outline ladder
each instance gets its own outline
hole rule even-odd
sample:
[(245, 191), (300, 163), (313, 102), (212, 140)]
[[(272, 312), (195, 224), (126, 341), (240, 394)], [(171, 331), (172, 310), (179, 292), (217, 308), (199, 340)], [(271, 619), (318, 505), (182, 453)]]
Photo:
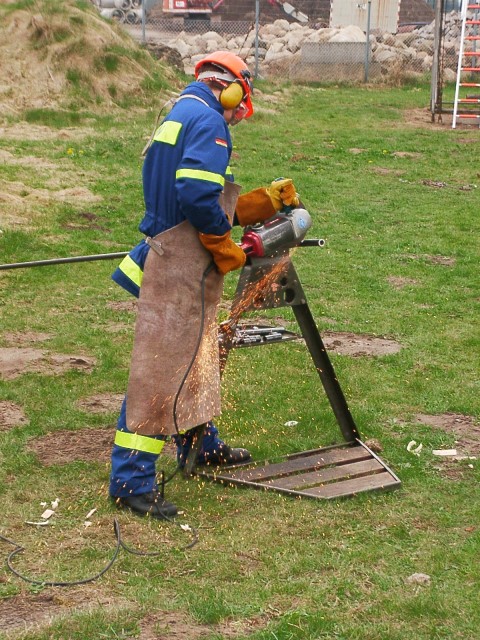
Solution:
[[(455, 94), (452, 124), (452, 128), (456, 128), (457, 122), (463, 119), (467, 121), (476, 121), (480, 124), (480, 51), (477, 47), (477, 42), (480, 42), (479, 28), (480, 24), (480, 2), (474, 2), (470, 0), (463, 0), (461, 15), (462, 22)], [(478, 88), (477, 94), (468, 94), (468, 90)]]

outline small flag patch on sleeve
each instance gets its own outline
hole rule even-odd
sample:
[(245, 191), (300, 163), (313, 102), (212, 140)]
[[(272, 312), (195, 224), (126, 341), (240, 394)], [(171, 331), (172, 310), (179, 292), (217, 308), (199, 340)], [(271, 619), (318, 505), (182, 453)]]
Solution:
[(216, 144), (221, 145), (219, 146), (227, 147), (227, 141), (223, 139), (219, 138), (216, 138), (215, 140)]

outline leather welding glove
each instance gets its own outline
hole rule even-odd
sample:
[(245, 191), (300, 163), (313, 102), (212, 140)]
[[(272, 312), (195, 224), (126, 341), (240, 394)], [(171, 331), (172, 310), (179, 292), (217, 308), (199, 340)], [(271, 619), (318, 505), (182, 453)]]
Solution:
[(291, 179), (280, 179), (282, 180), (273, 181), (269, 188), (258, 188), (245, 194), (239, 196), (235, 211), (238, 222), (242, 226), (246, 226), (262, 222), (271, 217), (285, 206), (298, 206), (299, 200), (295, 187)]
[(293, 206), (295, 207), (299, 205), (299, 198), (292, 180), (287, 178), (283, 179), (273, 180), (267, 192), (274, 206), (278, 212), (285, 206)]
[(242, 249), (231, 239), (231, 232), (229, 231), (221, 236), (210, 234), (199, 233), (199, 237), (202, 244), (212, 255), (214, 261), (219, 272), (224, 275), (233, 270), (240, 269), (245, 263), (246, 259), (246, 255)]

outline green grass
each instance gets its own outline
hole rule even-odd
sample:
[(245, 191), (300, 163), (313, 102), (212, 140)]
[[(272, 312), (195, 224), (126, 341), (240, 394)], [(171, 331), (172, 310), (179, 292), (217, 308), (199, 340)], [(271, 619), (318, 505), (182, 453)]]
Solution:
[[(453, 478), (442, 471), (430, 450), (455, 445), (454, 435), (416, 423), (415, 414), (459, 413), (479, 418), (478, 355), (478, 168), (473, 161), (479, 132), (429, 124), (429, 87), (379, 88), (275, 86), (260, 82), (262, 93), (277, 96), (274, 102), (257, 97), (258, 106), (277, 110), (274, 116), (264, 111), (234, 129), (233, 172), (246, 191), (280, 176), (292, 177), (315, 224), (309, 236), (326, 238), (325, 249), (298, 249), (292, 257), (319, 329), (389, 337), (403, 346), (396, 355), (372, 357), (330, 356), (363, 438), (377, 438), (383, 446), (381, 456), (402, 479), (402, 489), (388, 494), (372, 493), (332, 503), (296, 499), (175, 477), (166, 494), (186, 512), (180, 520), (199, 529), (200, 544), (183, 551), (190, 538), (175, 527), (118, 515), (126, 544), (145, 550), (161, 550), (159, 558), (145, 558), (122, 553), (111, 571), (82, 591), (108, 594), (111, 610), (70, 608), (44, 628), (23, 636), (32, 640), (137, 637), (150, 611), (175, 611), (183, 622), (202, 627), (210, 640), (226, 639), (225, 625), (239, 624), (237, 638), (259, 640), (405, 640), (473, 639), (478, 638), (479, 462), (459, 462)], [(112, 309), (109, 303), (129, 300), (110, 280), (115, 261), (4, 271), (0, 278), (2, 325), (0, 347), (7, 347), (12, 332), (48, 332), (50, 340), (32, 346), (58, 353), (94, 357), (97, 363), (90, 374), (72, 371), (54, 377), (31, 373), (0, 382), (0, 396), (23, 407), (30, 423), (0, 433), (1, 533), (27, 548), (14, 562), (19, 571), (49, 580), (74, 580), (101, 571), (116, 544), (111, 524), (117, 512), (107, 499), (108, 465), (82, 462), (45, 467), (28, 448), (30, 439), (69, 429), (89, 436), (88, 427), (114, 426), (116, 414), (88, 414), (77, 407), (77, 400), (99, 393), (124, 393), (135, 321), (132, 312)], [(116, 112), (114, 117), (96, 117), (87, 112), (34, 110), (17, 119), (50, 127), (48, 139), (2, 139), (15, 159), (30, 158), (27, 163), (2, 165), (4, 181), (24, 184), (17, 214), (27, 218), (29, 228), (4, 224), (0, 238), (2, 263), (127, 250), (139, 240), (137, 225), (143, 210), (140, 154), (153, 125), (156, 106), (149, 111)], [(225, 412), (217, 421), (225, 438), (267, 458), (341, 441), (340, 433), (309, 356), (299, 342), (232, 353), (223, 379)], [(56, 189), (87, 188), (100, 201), (27, 200), (32, 189)], [(31, 529), (23, 521), (38, 518), (40, 502), (61, 498), (59, 513), (52, 528)], [(39, 591), (4, 570), (0, 596), (33, 595)], [(429, 574), (430, 585), (410, 585), (406, 578), (416, 572)], [(419, 458), (405, 450), (412, 438), (425, 445)], [(289, 308), (262, 314), (273, 319), (281, 315), (295, 327)], [(98, 510), (92, 527), (83, 530), (84, 515), (95, 506)], [(57, 134), (63, 127), (76, 127), (79, 134), (66, 140)], [(236, 274), (226, 280), (225, 299), (233, 296)], [(409, 122), (412, 111), (424, 110), (424, 122)], [(390, 278), (406, 278), (404, 287), (393, 287)], [(169, 638), (159, 618), (156, 630)], [(283, 426), (289, 419), (299, 421), (296, 428)], [(4, 556), (12, 549), (2, 543)]]

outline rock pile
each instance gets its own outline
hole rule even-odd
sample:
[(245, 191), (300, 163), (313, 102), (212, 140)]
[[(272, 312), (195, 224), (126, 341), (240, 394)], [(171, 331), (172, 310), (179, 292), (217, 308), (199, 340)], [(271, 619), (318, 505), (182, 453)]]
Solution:
[[(312, 51), (312, 45), (320, 51), (329, 50), (329, 55), (321, 54), (317, 62), (332, 62), (332, 56), (337, 56), (336, 65), (351, 65), (349, 48), (340, 44), (356, 43), (357, 59), (363, 43), (365, 52), (366, 34), (356, 26), (340, 28), (315, 28), (279, 19), (274, 22), (260, 27), (258, 56), (260, 76), (271, 77), (280, 71), (289, 73), (291, 78), (301, 76), (303, 65), (310, 63), (305, 61), (305, 51)], [(370, 34), (370, 61), (375, 75), (387, 76), (395, 71), (413, 74), (423, 74), (431, 70), (434, 51), (434, 22), (423, 27), (397, 34), (375, 31)], [(202, 34), (196, 34), (183, 31), (170, 38), (163, 38), (162, 43), (177, 52), (181, 58), (185, 72), (191, 75), (196, 62), (207, 52), (220, 49), (233, 51), (243, 57), (252, 69), (255, 63), (255, 34), (253, 30), (247, 35), (227, 36), (212, 30)], [(454, 80), (460, 41), (461, 20), (458, 12), (452, 12), (445, 17), (444, 56), (445, 80)]]

